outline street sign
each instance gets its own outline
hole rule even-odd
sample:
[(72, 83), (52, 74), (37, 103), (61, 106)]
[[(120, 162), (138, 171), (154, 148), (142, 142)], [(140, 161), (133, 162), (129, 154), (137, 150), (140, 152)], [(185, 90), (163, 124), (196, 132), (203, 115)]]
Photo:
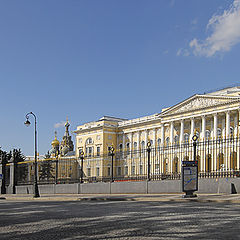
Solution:
[(193, 193), (193, 192), (198, 190), (198, 164), (194, 161), (183, 161), (182, 164), (182, 191), (187, 193)]

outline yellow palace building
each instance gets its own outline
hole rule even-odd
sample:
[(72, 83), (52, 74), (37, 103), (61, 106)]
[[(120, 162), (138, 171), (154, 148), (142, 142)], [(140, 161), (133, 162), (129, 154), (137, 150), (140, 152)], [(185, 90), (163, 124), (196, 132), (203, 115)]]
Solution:
[(107, 177), (111, 176), (111, 157), (107, 154), (112, 145), (115, 150), (113, 173), (115, 177), (145, 176), (147, 169), (147, 143), (151, 142), (151, 155), (150, 159), (151, 176), (157, 176), (178, 173), (181, 171), (181, 162), (184, 160), (193, 160), (192, 138), (195, 133), (198, 137), (197, 152), (198, 166), (199, 172), (215, 172), (234, 171), (239, 169), (239, 121), (240, 99), (240, 87), (232, 87), (204, 94), (196, 94), (187, 99), (168, 108), (162, 109), (160, 113), (129, 120), (118, 118), (105, 116), (98, 120), (81, 125), (74, 131), (76, 135), (76, 155), (79, 159), (79, 152), (84, 151), (84, 160), (83, 169), (85, 177), (92, 177), (96, 178)]

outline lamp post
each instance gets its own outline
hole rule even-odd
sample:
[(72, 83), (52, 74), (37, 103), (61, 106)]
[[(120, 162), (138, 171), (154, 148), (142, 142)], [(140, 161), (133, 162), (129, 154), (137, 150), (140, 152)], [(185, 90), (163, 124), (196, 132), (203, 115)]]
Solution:
[(83, 183), (83, 167), (84, 153), (81, 149), (79, 152), (79, 153), (81, 161), (81, 170), (80, 183)]
[(151, 142), (149, 142), (148, 141), (147, 146), (148, 160), (147, 158), (148, 162), (148, 166), (147, 171), (148, 169), (147, 176), (147, 180), (150, 181), (151, 180), (150, 173), (150, 160), (151, 146)]
[(58, 160), (59, 152), (60, 151), (56, 150), (55, 155), (56, 166), (55, 177), (55, 184), (59, 183), (58, 182)]
[(34, 164), (34, 184), (33, 193), (33, 197), (36, 198), (40, 197), (38, 186), (37, 177), (37, 131), (36, 124), (37, 126), (36, 115), (32, 112), (30, 112), (26, 114), (26, 121), (24, 123), (27, 127), (30, 126), (31, 122), (29, 120), (29, 115), (32, 115), (34, 117), (35, 123), (35, 147)]
[(196, 151), (198, 136), (196, 134), (192, 137), (193, 143), (193, 158), (196, 164), (198, 164), (198, 162), (196, 156)]
[(115, 150), (113, 146), (111, 146), (109, 150), (109, 154), (111, 157), (111, 182), (113, 182), (114, 181), (113, 176), (114, 173), (113, 168), (114, 167), (113, 164), (113, 158), (115, 154), (114, 155), (114, 150)]

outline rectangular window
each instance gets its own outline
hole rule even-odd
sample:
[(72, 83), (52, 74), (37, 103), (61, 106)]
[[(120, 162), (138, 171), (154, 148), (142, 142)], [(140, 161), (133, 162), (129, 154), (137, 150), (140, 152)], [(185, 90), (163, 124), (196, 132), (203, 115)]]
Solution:
[(118, 167), (117, 170), (117, 175), (120, 176), (121, 174), (121, 167)]
[(99, 167), (97, 167), (96, 170), (96, 176), (99, 176), (100, 174), (99, 175), (100, 171)]
[(111, 167), (108, 167), (108, 176), (112, 175), (111, 174)]
[(88, 168), (87, 171), (88, 176), (90, 177), (91, 175), (91, 168)]
[(139, 171), (141, 176), (143, 173), (143, 165), (140, 165)]
[(132, 166), (132, 175), (135, 175), (135, 166)]
[(124, 175), (128, 175), (128, 166), (125, 166), (124, 169)]
[(89, 147), (88, 149), (89, 153), (88, 151), (88, 156), (91, 157), (92, 155), (92, 147)]
[(100, 156), (100, 147), (98, 145), (97, 150), (97, 156)]

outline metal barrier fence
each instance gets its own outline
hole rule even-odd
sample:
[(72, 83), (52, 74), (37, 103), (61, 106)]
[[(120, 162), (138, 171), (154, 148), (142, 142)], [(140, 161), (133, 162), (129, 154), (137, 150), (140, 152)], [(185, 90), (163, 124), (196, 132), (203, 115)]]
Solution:
[[(181, 144), (177, 143), (169, 146), (152, 146), (148, 148), (138, 150), (133, 148), (126, 149), (123, 151), (115, 151), (113, 158), (110, 154), (92, 155), (84, 156), (83, 162), (80, 158), (72, 159), (45, 159), (38, 162), (38, 180), (40, 184), (55, 183), (70, 183), (83, 181), (84, 182), (92, 182), (123, 181), (152, 180), (177, 179), (181, 179), (181, 162), (193, 160), (193, 143), (185, 143)], [(197, 156), (199, 176), (201, 178), (240, 177), (240, 147), (239, 138), (229, 138), (227, 139), (209, 140), (202, 142), (197, 142)], [(23, 162), (17, 164), (17, 185), (33, 183), (34, 170), (33, 162)]]

